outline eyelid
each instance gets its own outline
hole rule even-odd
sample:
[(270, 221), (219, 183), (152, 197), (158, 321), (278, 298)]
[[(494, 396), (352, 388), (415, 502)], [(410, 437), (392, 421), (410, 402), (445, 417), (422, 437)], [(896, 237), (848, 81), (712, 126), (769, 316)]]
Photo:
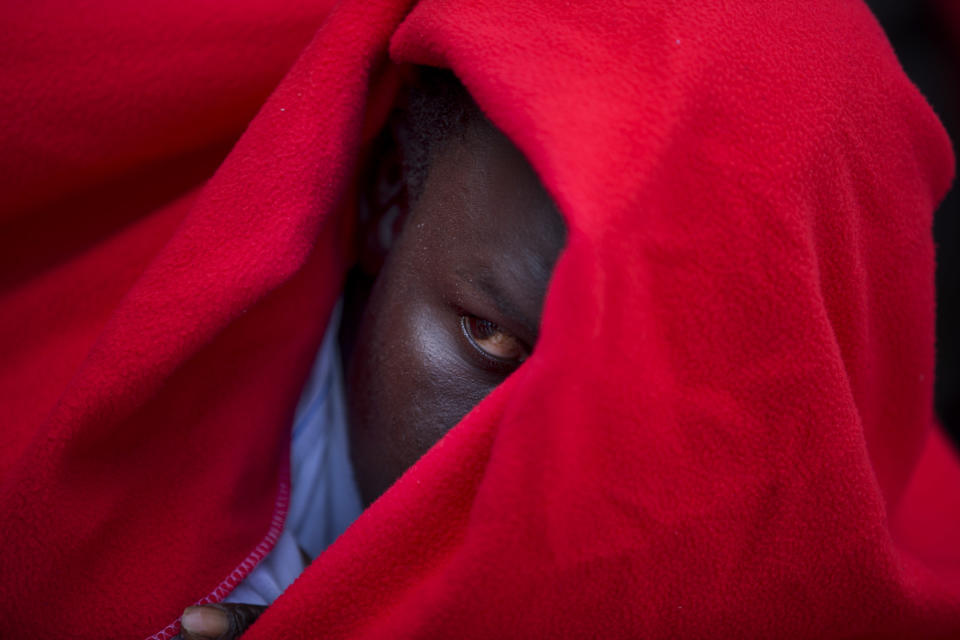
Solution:
[(462, 333), (473, 348), (478, 353), (484, 358), (500, 366), (507, 366), (516, 368), (526, 360), (532, 350), (526, 343), (514, 334), (508, 331), (502, 329), (500, 325), (491, 321), (487, 320), (499, 328), (522, 344), (527, 354), (523, 359), (517, 360), (512, 360), (499, 357), (490, 353), (478, 344), (471, 331), (468, 324), (470, 319), (473, 318), (480, 320), (484, 319), (469, 313), (462, 313), (460, 317), (460, 327)]
[(504, 286), (497, 284), (497, 278), (489, 268), (475, 267), (470, 270), (458, 269), (455, 274), (460, 283), (457, 288), (473, 292), (472, 298), (482, 301), (483, 305), (480, 309), (487, 309), (492, 315), (477, 316), (465, 310), (472, 305), (465, 305), (461, 294), (457, 295), (458, 305), (462, 312), (480, 318), (491, 320), (517, 338), (526, 346), (532, 345), (536, 342), (539, 331), (539, 320), (524, 312), (523, 307), (514, 300), (514, 296), (506, 295)]

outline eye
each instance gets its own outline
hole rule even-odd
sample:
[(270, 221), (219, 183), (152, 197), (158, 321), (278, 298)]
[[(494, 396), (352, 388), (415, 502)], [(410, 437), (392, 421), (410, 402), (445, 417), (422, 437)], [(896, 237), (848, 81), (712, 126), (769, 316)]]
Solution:
[(461, 326), (464, 334), (472, 345), (484, 355), (497, 361), (518, 365), (524, 361), (529, 355), (529, 350), (520, 339), (490, 321), (470, 315), (463, 315), (461, 319)]

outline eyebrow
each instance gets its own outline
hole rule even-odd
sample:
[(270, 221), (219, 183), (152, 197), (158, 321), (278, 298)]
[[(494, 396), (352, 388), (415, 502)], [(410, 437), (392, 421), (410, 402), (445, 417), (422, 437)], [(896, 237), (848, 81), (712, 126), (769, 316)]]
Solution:
[(491, 301), (501, 315), (517, 322), (526, 333), (528, 337), (534, 340), (537, 338), (539, 330), (539, 322), (537, 318), (529, 313), (530, 309), (524, 310), (517, 300), (508, 294), (509, 287), (503, 286), (496, 272), (487, 267), (481, 267), (475, 270), (457, 269), (456, 273), (461, 280), (480, 292)]

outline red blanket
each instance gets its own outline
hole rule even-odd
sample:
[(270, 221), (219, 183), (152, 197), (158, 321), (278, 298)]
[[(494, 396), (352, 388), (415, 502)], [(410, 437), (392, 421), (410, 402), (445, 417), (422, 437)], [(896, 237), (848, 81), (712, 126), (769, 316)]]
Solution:
[(859, 2), (612, 2), (422, 0), (343, 0), (325, 17), (324, 2), (132, 3), (117, 1), (96, 6), (68, 2), (6, 3), (0, 52), (0, 408), (0, 637), (170, 637), (184, 605), (222, 598), (272, 546), (286, 510), (289, 429), (293, 408), (350, 259), (345, 250), (356, 164), (392, 95), (395, 63), (453, 67), (486, 113), (526, 154), (566, 218), (570, 236), (549, 290), (537, 352), (420, 461), (293, 585), (247, 634), (256, 638), (619, 637), (956, 637), (960, 632), (960, 464), (932, 423), (933, 299), (931, 213), (952, 177), (952, 153), (939, 122), (902, 72), (876, 22)]

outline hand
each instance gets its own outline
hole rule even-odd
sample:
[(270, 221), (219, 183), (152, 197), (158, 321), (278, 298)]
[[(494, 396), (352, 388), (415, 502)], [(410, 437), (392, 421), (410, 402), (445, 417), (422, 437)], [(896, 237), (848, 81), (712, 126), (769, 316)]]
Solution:
[(234, 640), (242, 635), (267, 607), (259, 605), (232, 603), (218, 603), (212, 604), (187, 607), (181, 618), (181, 633), (173, 640)]

